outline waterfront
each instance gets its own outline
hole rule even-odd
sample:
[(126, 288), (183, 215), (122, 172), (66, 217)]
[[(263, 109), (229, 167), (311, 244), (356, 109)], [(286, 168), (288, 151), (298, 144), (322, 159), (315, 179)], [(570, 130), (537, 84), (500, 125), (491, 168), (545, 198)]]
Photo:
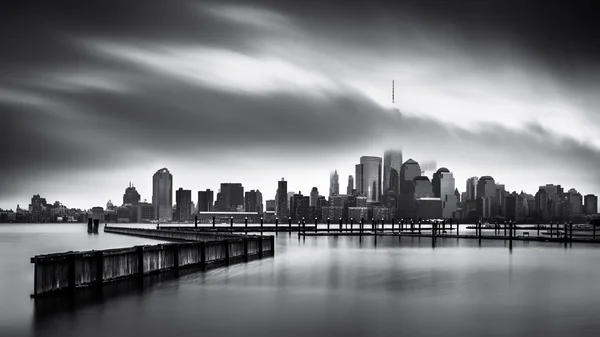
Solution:
[[(47, 299), (36, 302), (28, 297), (33, 287), (33, 270), (28, 258), (37, 254), (130, 246), (140, 244), (154, 244), (159, 241), (104, 233), (93, 235), (87, 233), (85, 224), (16, 224), (0, 226), (0, 297), (3, 303), (0, 314), (0, 331), (8, 336), (125, 336), (135, 334), (150, 336), (178, 335), (271, 336), (341, 335), (350, 336), (444, 335), (449, 336), (501, 336), (510, 335), (579, 336), (594, 335), (600, 328), (596, 312), (600, 304), (600, 270), (596, 267), (600, 256), (600, 246), (585, 244), (562, 245), (553, 243), (515, 242), (511, 254), (505, 241), (483, 241), (480, 247), (477, 240), (439, 239), (433, 250), (430, 239), (379, 237), (376, 248), (371, 237), (308, 237), (299, 239), (296, 233), (276, 235), (276, 257), (209, 271), (183, 274), (177, 279), (168, 277), (156, 282), (149, 280), (143, 290), (130, 285), (114, 290), (109, 286), (101, 300), (83, 298), (66, 304)], [(460, 232), (469, 233), (464, 226)]]

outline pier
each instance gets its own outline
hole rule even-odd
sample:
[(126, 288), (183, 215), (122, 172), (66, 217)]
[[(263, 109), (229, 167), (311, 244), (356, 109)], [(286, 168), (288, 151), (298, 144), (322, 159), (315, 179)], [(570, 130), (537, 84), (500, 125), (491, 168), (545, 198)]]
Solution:
[(111, 227), (106, 226), (103, 231), (110, 233), (139, 236), (174, 242), (165, 244), (138, 246), (115, 249), (68, 252), (33, 256), (30, 262), (34, 264), (34, 291), (32, 297), (63, 291), (73, 290), (77, 288), (98, 285), (124, 279), (171, 271), (177, 275), (180, 269), (196, 267), (202, 269), (231, 264), (274, 255), (274, 236), (253, 236), (216, 233), (205, 233), (133, 228)]

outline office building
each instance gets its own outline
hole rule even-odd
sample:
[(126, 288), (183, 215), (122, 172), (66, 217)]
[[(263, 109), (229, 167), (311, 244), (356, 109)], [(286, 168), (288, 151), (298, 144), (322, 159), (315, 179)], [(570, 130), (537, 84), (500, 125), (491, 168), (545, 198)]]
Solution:
[(155, 214), (157, 220), (164, 221), (171, 221), (173, 214), (173, 202), (172, 198), (173, 186), (173, 178), (167, 168), (162, 168), (155, 173), (153, 177), (153, 188), (152, 203), (156, 209)]
[(263, 212), (262, 193), (258, 190), (252, 190), (250, 191), (245, 193), (245, 212), (254, 212), (262, 214)]
[(198, 194), (198, 212), (210, 212), (214, 211), (214, 193), (211, 189), (207, 189), (204, 191), (199, 191)]
[(383, 186), (382, 190), (385, 195), (392, 195), (387, 191), (392, 191), (396, 198), (400, 191), (400, 172), (403, 164), (402, 157), (402, 150), (389, 150), (384, 152)]
[(467, 179), (466, 184), (466, 199), (462, 201), (472, 200), (476, 200), (477, 199), (477, 195), (478, 181), (479, 181), (478, 177), (472, 177)]
[(235, 212), (241, 210), (243, 211), (245, 207), (244, 202), (244, 189), (241, 183), (221, 183), (221, 188), (217, 194), (217, 198), (214, 209), (218, 212)]
[(598, 197), (592, 194), (589, 194), (585, 196), (584, 200), (584, 204), (585, 214), (590, 215), (597, 214), (598, 212)]
[(192, 200), (191, 199), (191, 190), (184, 190), (183, 188), (179, 188), (176, 192), (176, 202), (175, 221), (189, 221), (192, 213), (191, 204)]
[(347, 191), (347, 195), (352, 195), (354, 191), (354, 179), (352, 175), (349, 175), (348, 180)]
[(283, 219), (287, 218), (289, 213), (288, 212), (287, 181), (286, 182), (283, 177), (278, 183), (278, 187), (276, 197), (276, 216), (283, 221)]
[(313, 187), (310, 193), (310, 206), (312, 207), (316, 207), (318, 202), (319, 194), (317, 187)]
[(356, 165), (356, 177), (357, 175), (356, 185), (357, 193), (366, 196), (369, 203), (374, 203), (381, 202), (382, 195), (381, 190), (382, 182), (381, 178), (382, 166), (382, 160), (380, 157), (366, 156), (360, 157), (360, 164)]

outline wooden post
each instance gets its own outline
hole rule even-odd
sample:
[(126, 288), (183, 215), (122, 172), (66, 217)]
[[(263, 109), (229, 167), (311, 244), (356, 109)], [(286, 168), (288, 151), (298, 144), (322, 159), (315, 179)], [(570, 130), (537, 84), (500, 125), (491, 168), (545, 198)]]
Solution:
[(327, 231), (329, 234), (330, 230), (330, 219), (328, 216), (327, 221)]
[(446, 219), (442, 220), (442, 234), (444, 234), (446, 228), (445, 223), (446, 220), (444, 220)]
[(342, 228), (343, 224), (342, 218), (339, 218), (339, 231), (342, 232)]
[(571, 242), (573, 239), (573, 229), (572, 222), (569, 222), (569, 235)]
[(198, 226), (198, 217), (196, 214), (194, 218), (195, 228), (199, 227)]
[(353, 231), (353, 218), (350, 218), (350, 229), (352, 233)]
[(512, 250), (513, 242), (513, 233), (512, 226), (512, 222), (513, 221), (509, 222), (509, 249)]
[(290, 230), (291, 230), (292, 224), (292, 222), (291, 217), (288, 217), (288, 222)]
[(98, 234), (99, 224), (99, 219), (94, 219), (93, 232), (93, 233)]
[(278, 216), (277, 218), (276, 216), (275, 223), (276, 235), (278, 232)]
[(88, 222), (87, 231), (88, 233), (92, 233), (93, 227), (92, 228), (93, 224), (93, 220), (92, 218), (88, 218)]
[(411, 233), (414, 233), (414, 222), (412, 218), (410, 221), (410, 227)]
[(381, 221), (381, 232), (383, 233), (385, 230), (384, 218), (382, 218)]
[(540, 225), (538, 221), (537, 226), (537, 235), (539, 238), (540, 234)]
[(179, 272), (179, 262), (180, 258), (179, 253), (179, 244), (177, 243), (173, 243), (172, 246), (174, 257), (173, 267), (174, 269), (174, 274), (177, 276)]
[(245, 237), (243, 239), (243, 245), (244, 261), (247, 262), (248, 262), (248, 239), (249, 238)]
[(97, 285), (101, 285), (103, 283), (104, 263), (103, 255), (103, 251), (96, 251), (95, 253), (96, 267), (96, 278), (95, 282)]
[(315, 233), (319, 232), (318, 231), (318, 219), (319, 218), (315, 217)]
[(307, 233), (306, 232), (306, 224), (304, 216), (302, 219), (302, 224), (303, 234)]
[(392, 230), (391, 228), (392, 232), (393, 233), (394, 233), (395, 219), (393, 216), (392, 220), (392, 224), (391, 222), (392, 226)]
[(592, 224), (593, 234), (593, 239), (597, 238), (596, 237), (596, 225), (594, 224)]
[(433, 222), (432, 221), (431, 227), (432, 225), (432, 247), (435, 247), (436, 231), (437, 221)]
[(418, 229), (419, 235), (421, 235), (422, 227), (422, 222), (420, 218), (418, 224)]
[(264, 225), (264, 220), (262, 216), (260, 220), (260, 226), (262, 230)]
[(233, 230), (233, 223), (234, 225), (233, 217), (230, 217), (230, 226)]
[(249, 227), (248, 226), (248, 219), (249, 218), (245, 217), (245, 228)]
[(459, 236), (459, 232), (460, 226), (459, 222), (457, 220), (457, 238)]
[(68, 275), (67, 273), (68, 279), (68, 288), (71, 292), (72, 291), (74, 290), (76, 286), (75, 281), (75, 253), (71, 252), (69, 252), (67, 256), (68, 266)]
[(137, 246), (136, 248), (137, 254), (138, 274), (141, 277), (143, 277), (144, 273), (144, 247), (142, 246)]
[(375, 221), (373, 217), (372, 220), (372, 229), (374, 232), (375, 234), (376, 232)]
[(258, 239), (259, 255), (261, 259), (263, 256), (263, 241), (262, 236), (259, 236)]
[(372, 220), (372, 224), (374, 231), (374, 244), (377, 245), (377, 222), (373, 217)]
[(200, 265), (202, 269), (206, 269), (206, 242), (201, 242), (199, 243), (200, 257)]
[(553, 238), (553, 225), (551, 221), (550, 224), (550, 237)]
[(508, 222), (504, 221), (504, 236), (508, 235), (507, 234), (507, 223)]
[(214, 215), (212, 218), (212, 225), (214, 229), (216, 227), (216, 223)]
[[(230, 253), (229, 240), (224, 240), (223, 242), (225, 246), (225, 264), (228, 265), (229, 265), (230, 261)], [(261, 239), (262, 241), (262, 238)]]
[(270, 246), (271, 254), (274, 255), (275, 249), (275, 240), (273, 236), (270, 236)]

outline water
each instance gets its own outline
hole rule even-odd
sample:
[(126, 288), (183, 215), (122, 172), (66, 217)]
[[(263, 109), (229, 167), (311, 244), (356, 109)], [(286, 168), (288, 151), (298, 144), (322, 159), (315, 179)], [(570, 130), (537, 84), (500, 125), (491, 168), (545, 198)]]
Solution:
[(373, 237), (316, 237), (298, 238), (297, 233), (277, 235), (275, 257), (203, 272), (187, 273), (176, 279), (168, 275), (146, 279), (143, 287), (126, 282), (109, 285), (100, 295), (87, 291), (79, 292), (75, 299), (29, 299), (33, 286), (33, 269), (28, 259), (33, 255), (45, 253), (130, 246), (140, 244), (154, 244), (158, 241), (112, 234), (89, 235), (84, 224), (57, 225), (53, 224), (0, 225), (0, 336), (183, 336), (192, 335), (215, 336), (440, 336), (596, 336), (600, 330), (597, 310), (600, 306), (600, 246), (581, 244), (570, 246), (554, 243), (514, 242), (512, 253), (504, 241), (483, 241), (480, 247), (477, 240), (438, 239), (436, 248), (432, 248), (430, 239), (379, 237), (375, 247)]

